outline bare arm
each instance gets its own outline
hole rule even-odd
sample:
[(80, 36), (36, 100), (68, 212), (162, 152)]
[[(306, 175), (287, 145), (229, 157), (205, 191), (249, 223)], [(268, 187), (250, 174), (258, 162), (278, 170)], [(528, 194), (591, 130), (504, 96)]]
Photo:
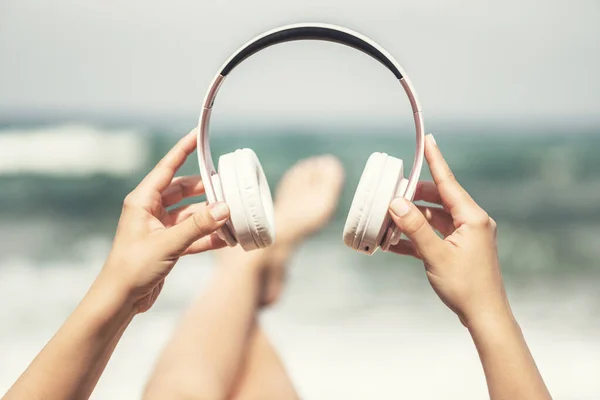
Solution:
[[(546, 400), (551, 398), (510, 308), (504, 287), (497, 251), (495, 221), (487, 215), (458, 183), (441, 154), (432, 136), (428, 134), (425, 152), (434, 182), (419, 182), (415, 199), (438, 205), (443, 207), (417, 206), (401, 198), (395, 199), (390, 206), (390, 214), (397, 225), (409, 239), (400, 241), (391, 251), (416, 257), (423, 260), (429, 282), (442, 301), (454, 312), (469, 330), (479, 353), (484, 370), (490, 395), (493, 400)], [(444, 238), (439, 237), (434, 230), (438, 231)]]
[(110, 288), (101, 282), (97, 281), (70, 317), (34, 360), (5, 396), (6, 400), (30, 398), (51, 399), (81, 399), (89, 397), (105, 367), (121, 335), (133, 317), (133, 306), (122, 306), (123, 302), (111, 293)]
[(80, 304), (5, 396), (5, 400), (20, 399), (84, 399), (90, 396), (121, 336), (135, 314), (147, 311), (154, 303), (163, 286), (165, 278), (182, 255), (210, 250), (225, 245), (213, 233), (224, 224), (229, 214), (227, 206), (223, 203), (208, 207), (204, 204), (195, 204), (166, 211), (167, 207), (175, 205), (185, 197), (202, 194), (203, 187), (199, 177), (174, 178), (175, 173), (195, 147), (195, 133), (191, 132), (178, 143), (126, 199), (111, 252), (101, 272)]
[(493, 316), (476, 318), (469, 322), (468, 328), (480, 356), (486, 378), (491, 399), (496, 400), (529, 399), (548, 399), (552, 398), (543, 381), (517, 322), (511, 314), (500, 312)]

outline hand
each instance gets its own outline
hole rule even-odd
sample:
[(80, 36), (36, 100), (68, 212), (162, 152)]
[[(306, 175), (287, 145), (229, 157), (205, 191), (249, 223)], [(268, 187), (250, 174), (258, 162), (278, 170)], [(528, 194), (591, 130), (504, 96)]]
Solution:
[(168, 211), (167, 207), (173, 206), (185, 198), (204, 194), (203, 184), (199, 176), (173, 177), (177, 171), (196, 147), (196, 132), (192, 131), (175, 145), (169, 152), (130, 194), (125, 198), (122, 211), (111, 252), (100, 276), (110, 283), (112, 287), (119, 290), (134, 305), (134, 312), (144, 312), (150, 308), (162, 289), (165, 278), (182, 255), (202, 252), (213, 249), (224, 247), (225, 243), (215, 234), (216, 230), (224, 225), (229, 216), (229, 210), (226, 204), (219, 203), (208, 206), (204, 203), (187, 205)]
[[(475, 202), (456, 180), (438, 148), (432, 135), (427, 135), (425, 154), (434, 182), (419, 182), (415, 196), (415, 201), (420, 200), (444, 207), (418, 207), (402, 198), (395, 199), (390, 206), (390, 214), (396, 224), (410, 240), (402, 240), (389, 250), (396, 253), (411, 255), (423, 260), (429, 282), (442, 301), (457, 315), (466, 327), (472, 319), (501, 312), (510, 314), (510, 308), (506, 297), (497, 254), (496, 235), (496, 223)], [(440, 238), (433, 229), (440, 233), (444, 239)]]

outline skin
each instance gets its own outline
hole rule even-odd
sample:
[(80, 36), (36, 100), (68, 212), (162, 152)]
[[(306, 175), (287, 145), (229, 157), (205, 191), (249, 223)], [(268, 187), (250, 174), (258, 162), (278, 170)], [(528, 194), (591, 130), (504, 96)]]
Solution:
[(470, 333), (481, 359), (491, 399), (496, 400), (519, 400), (552, 399), (545, 385), (512, 312), (505, 291), (498, 256), (496, 238), (497, 227), (495, 222), (469, 195), (459, 184), (444, 159), (432, 135), (427, 136), (425, 153), (434, 182), (419, 182), (415, 199), (438, 205), (438, 207), (425, 206), (419, 207), (401, 198), (395, 199), (390, 206), (390, 214), (396, 224), (408, 238), (389, 250), (395, 253), (414, 256), (423, 261), (427, 277), (436, 294), (457, 316)]
[(161, 355), (147, 386), (144, 397), (148, 400), (159, 399), (234, 399), (238, 400), (263, 399), (295, 400), (299, 398), (284, 367), (258, 322), (258, 313), (265, 306), (274, 304), (280, 297), (284, 284), (286, 265), (296, 249), (306, 238), (319, 230), (325, 225), (336, 209), (344, 179), (344, 172), (338, 160), (329, 155), (303, 160), (287, 171), (277, 187), (275, 199), (275, 218), (278, 230), (275, 244), (269, 248), (246, 253), (238, 247), (225, 249), (219, 252), (216, 270), (208, 287), (187, 311)]
[[(135, 315), (148, 310), (159, 295), (166, 277), (181, 256), (222, 247), (224, 243), (213, 233), (228, 219), (228, 208), (223, 204), (210, 207), (199, 203), (167, 211), (185, 197), (203, 194), (202, 182), (197, 176), (174, 178), (175, 173), (195, 147), (195, 131), (181, 140), (125, 200), (113, 247), (104, 267), (75, 311), (6, 394), (4, 399), (79, 399), (89, 397), (121, 336)], [(291, 173), (278, 190), (276, 219), (279, 226), (292, 226), (291, 230), (283, 230), (279, 243), (271, 248), (251, 253), (230, 249), (224, 252), (213, 283), (201, 299), (189, 311), (161, 359), (149, 384), (146, 397), (183, 399), (258, 398), (298, 399), (297, 395), (278, 357), (257, 323), (256, 314), (260, 306), (274, 303), (282, 291), (285, 263), (302, 239), (319, 229), (335, 209), (340, 192), (325, 190), (341, 182), (324, 180), (317, 170), (332, 172), (331, 163), (312, 170), (313, 179), (306, 179), (310, 174)], [(400, 198), (393, 201), (389, 208), (393, 220), (408, 238), (392, 248), (393, 252), (413, 256), (423, 260), (428, 279), (436, 293), (468, 329), (478, 350), (492, 399), (551, 399), (511, 310), (504, 288), (496, 247), (496, 224), (473, 200), (456, 180), (431, 136), (427, 136), (426, 155), (434, 182), (420, 182), (415, 199), (438, 205), (418, 207)], [(292, 206), (293, 199), (302, 201)], [(317, 186), (306, 187), (308, 181)]]
[(135, 316), (148, 310), (154, 303), (164, 284), (164, 280), (181, 256), (219, 248), (225, 245), (214, 233), (228, 219), (229, 211), (225, 203), (208, 207), (204, 204), (195, 204), (167, 211), (167, 207), (175, 205), (185, 197), (199, 195), (204, 191), (199, 177), (173, 178), (188, 155), (194, 151), (196, 143), (196, 133), (192, 131), (179, 142), (126, 198), (110, 254), (100, 273), (79, 305), (59, 330), (4, 396), (5, 400), (20, 399), (83, 399), (89, 397), (124, 331)]

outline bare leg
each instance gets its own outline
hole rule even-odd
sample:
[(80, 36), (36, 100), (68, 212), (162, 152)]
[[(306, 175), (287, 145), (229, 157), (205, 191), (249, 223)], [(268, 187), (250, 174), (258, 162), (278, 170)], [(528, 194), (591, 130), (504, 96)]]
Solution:
[[(296, 248), (309, 236), (323, 227), (336, 209), (344, 180), (344, 171), (338, 161), (333, 157), (309, 158), (297, 164), (286, 173), (278, 186), (276, 194), (276, 223), (279, 231), (277, 241), (268, 251), (268, 256), (263, 258), (266, 275), (266, 289), (262, 297), (262, 304), (271, 305), (277, 301), (283, 289), (287, 263)], [(246, 360), (240, 372), (233, 398), (237, 400), (256, 400), (261, 399), (296, 400), (298, 397), (284, 367), (264, 332), (257, 324), (256, 331), (251, 337)]]
[(251, 336), (244, 362), (240, 371), (238, 380), (234, 389), (231, 399), (238, 400), (298, 400), (299, 398), (282, 362), (265, 334), (257, 323), (255, 329)]
[(260, 277), (256, 254), (252, 254), (251, 259), (244, 264), (218, 265), (206, 290), (189, 308), (160, 357), (145, 392), (144, 399), (192, 399), (215, 400), (228, 398), (240, 364), (246, 351), (247, 343), (252, 328), (259, 299)]
[(277, 300), (282, 290), (286, 263), (296, 247), (309, 235), (320, 229), (328, 221), (336, 207), (343, 182), (343, 169), (335, 158), (327, 156), (308, 159), (296, 164), (281, 180), (276, 193), (275, 210), (278, 233), (275, 245), (268, 249), (245, 253), (240, 248), (224, 249), (219, 253), (218, 266), (207, 290), (189, 309), (161, 356), (146, 389), (145, 399), (274, 399), (281, 400), (298, 398), (280, 360), (256, 321), (256, 314), (262, 305), (271, 304)]

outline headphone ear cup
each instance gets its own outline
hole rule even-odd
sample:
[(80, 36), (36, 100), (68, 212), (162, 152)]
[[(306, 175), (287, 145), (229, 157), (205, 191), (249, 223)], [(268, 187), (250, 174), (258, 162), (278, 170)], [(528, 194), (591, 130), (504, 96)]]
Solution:
[[(237, 245), (237, 241), (233, 233), (233, 227), (230, 218), (221, 229), (217, 230), (217, 234), (229, 247), (233, 247)], [(224, 202), (225, 200), (220, 177), (219, 174), (213, 174), (210, 178), (212, 183), (216, 199), (220, 202)]]
[(249, 149), (240, 149), (232, 153), (226, 154), (220, 157), (218, 166), (224, 198), (230, 209), (231, 231), (244, 250), (248, 251), (267, 247), (273, 243), (275, 234), (272, 196), (263, 169), (255, 153)]
[(358, 251), (368, 254), (373, 254), (381, 243), (391, 220), (388, 211), (389, 205), (395, 194), (403, 173), (403, 161), (383, 153), (373, 153), (368, 160), (356, 190), (349, 212), (343, 232), (343, 240), (346, 245)]

